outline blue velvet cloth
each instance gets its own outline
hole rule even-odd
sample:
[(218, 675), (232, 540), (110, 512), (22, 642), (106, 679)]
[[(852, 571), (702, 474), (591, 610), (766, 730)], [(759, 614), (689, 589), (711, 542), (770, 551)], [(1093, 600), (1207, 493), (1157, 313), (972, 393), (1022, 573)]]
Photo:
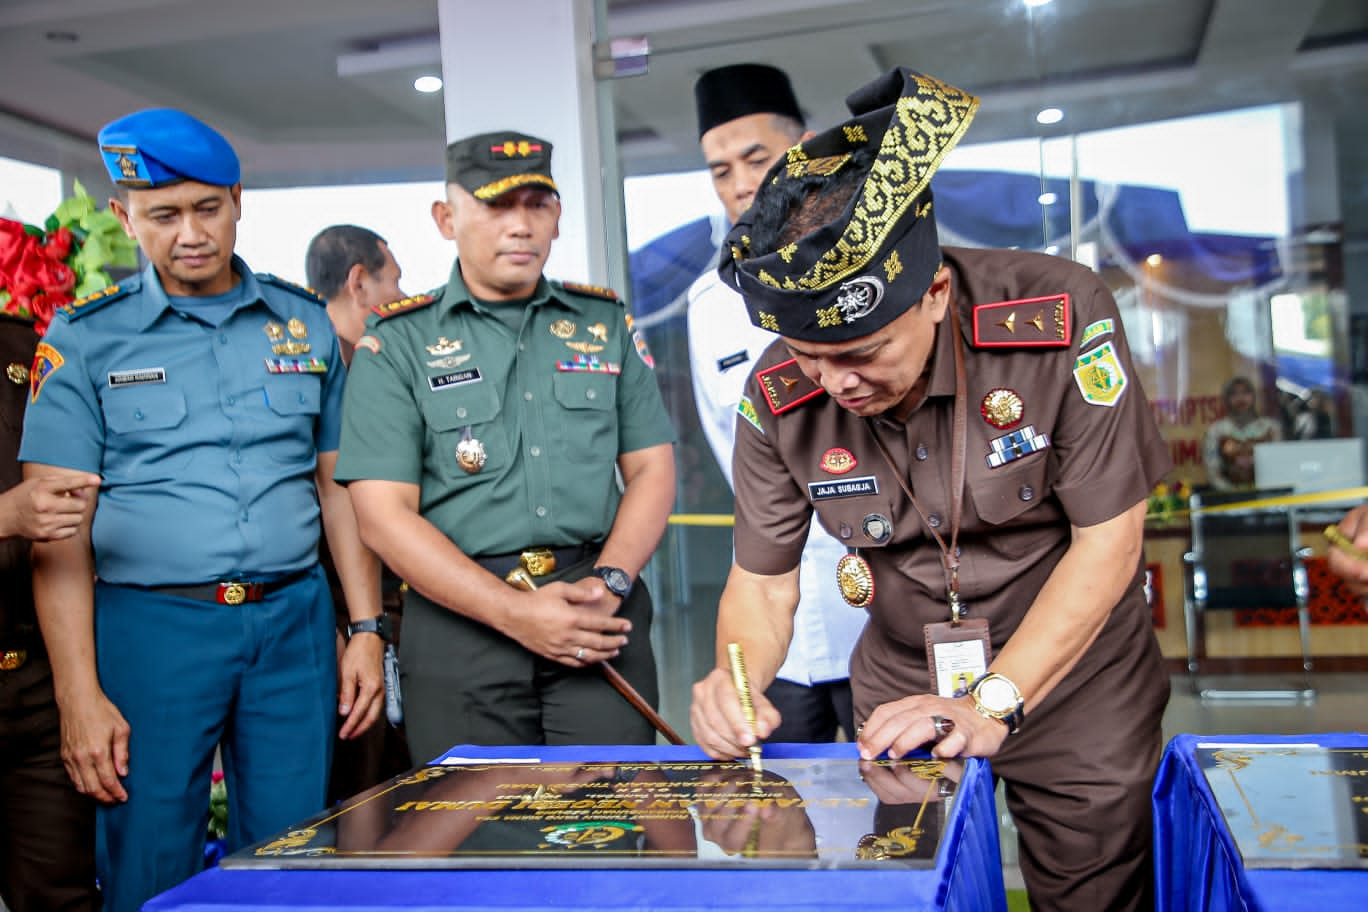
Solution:
[(1245, 870), (1236, 845), (1195, 757), (1198, 743), (1231, 743), (1275, 746), (1313, 743), (1326, 748), (1368, 748), (1368, 735), (1357, 733), (1327, 734), (1275, 736), (1260, 735), (1176, 736), (1166, 748), (1156, 779), (1154, 797), (1156, 895), (1158, 910), (1203, 910), (1253, 912), (1360, 909), (1368, 905), (1368, 870), (1274, 869)]
[[(500, 912), (603, 909), (615, 911), (656, 909), (674, 912), (775, 908), (800, 912), (867, 911), (873, 908), (951, 912), (1006, 912), (991, 772), (986, 761), (970, 760), (966, 765), (934, 869), (916, 870), (528, 870), (335, 870), (331, 871), (210, 869), (145, 904), (144, 912), (218, 912), (249, 909), (264, 912), (297, 912), (301, 910), (496, 910)], [(596, 761), (692, 761), (706, 758), (693, 746), (457, 747), (443, 756), (452, 757)], [(765, 745), (767, 757), (855, 757), (853, 744), (795, 745)]]

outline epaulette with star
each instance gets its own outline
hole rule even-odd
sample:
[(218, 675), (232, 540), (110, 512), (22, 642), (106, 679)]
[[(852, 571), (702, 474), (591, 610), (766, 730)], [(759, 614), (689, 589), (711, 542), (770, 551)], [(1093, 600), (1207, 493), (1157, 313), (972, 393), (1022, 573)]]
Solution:
[(431, 304), (435, 299), (431, 294), (420, 294), (392, 302), (372, 306), (371, 311), (381, 319), (385, 319), (405, 313), (411, 312)]
[(312, 289), (298, 283), (280, 277), (273, 274), (259, 273), (255, 275), (258, 281), (286, 290), (320, 305), (326, 305), (325, 299)]
[(561, 286), (567, 291), (574, 293), (616, 302), (620, 301), (619, 296), (613, 289), (601, 286), (569, 282), (560, 282)]
[(1026, 348), (1067, 348), (1071, 343), (1071, 312), (1069, 294), (1065, 294), (984, 304), (974, 306), (972, 317), (972, 340), (975, 348), (1017, 349)]
[(798, 368), (796, 359), (791, 359), (757, 372), (755, 376), (762, 390), (767, 404), (773, 414), (779, 415), (823, 394), (824, 390), (812, 381)]
[(96, 311), (109, 304), (128, 296), (141, 289), (141, 276), (135, 275), (120, 283), (112, 285), (63, 305), (59, 308), (69, 321), (73, 321)]

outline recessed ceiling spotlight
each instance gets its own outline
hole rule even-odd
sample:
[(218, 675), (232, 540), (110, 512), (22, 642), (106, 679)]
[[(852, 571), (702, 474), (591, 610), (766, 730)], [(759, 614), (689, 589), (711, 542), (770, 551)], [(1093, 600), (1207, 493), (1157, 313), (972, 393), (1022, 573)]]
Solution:
[(1041, 193), (1038, 197), (1038, 203), (1042, 206), (1050, 206), (1055, 204), (1058, 200), (1057, 194), (1049, 191)]
[(1042, 125), (1050, 125), (1059, 123), (1063, 118), (1064, 114), (1061, 109), (1053, 107), (1049, 107), (1043, 109), (1037, 113), (1036, 118), (1037, 122)]
[(1041, 7), (1051, 2), (1051, 0), (1023, 0), (1025, 6), (1031, 8)]
[(440, 91), (443, 87), (443, 82), (440, 77), (433, 75), (424, 75), (415, 79), (413, 86), (415, 90), (421, 93), (428, 94), (434, 93)]
[(1157, 253), (1153, 253), (1146, 258), (1146, 263), (1152, 267), (1157, 267), (1163, 262), (1163, 258), (1161, 254)]

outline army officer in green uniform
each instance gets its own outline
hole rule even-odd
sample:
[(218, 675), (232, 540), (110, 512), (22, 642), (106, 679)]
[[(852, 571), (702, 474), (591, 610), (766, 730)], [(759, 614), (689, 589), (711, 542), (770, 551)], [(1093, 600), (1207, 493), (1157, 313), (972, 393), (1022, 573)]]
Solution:
[[(411, 586), (400, 658), (409, 738), (415, 760), (430, 760), (455, 744), (651, 743), (653, 728), (607, 685), (595, 664), (608, 661), (653, 705), (657, 699), (656, 671), (649, 640), (652, 603), (637, 577), (662, 536), (674, 498), (673, 429), (664, 410), (648, 349), (612, 291), (546, 280), (541, 273), (557, 230), (562, 205), (550, 169), (551, 143), (506, 130), (459, 140), (447, 147), (447, 199), (433, 204), (433, 219), (459, 250), (448, 284), (432, 293), (378, 307), (357, 345), (348, 380), (337, 480), (349, 484), (364, 540)], [(515, 590), (505, 579), (510, 570), (541, 575), (532, 591)]]

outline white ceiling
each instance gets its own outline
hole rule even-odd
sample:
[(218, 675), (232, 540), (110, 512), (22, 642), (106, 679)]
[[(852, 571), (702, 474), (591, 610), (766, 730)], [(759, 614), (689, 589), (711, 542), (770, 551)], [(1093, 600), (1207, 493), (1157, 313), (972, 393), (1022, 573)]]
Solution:
[[(967, 141), (1059, 134), (1275, 101), (1310, 100), (1368, 133), (1368, 118), (1360, 112), (1368, 93), (1368, 2), (1359, 0), (1060, 0), (1030, 11), (1018, 0), (608, 0), (610, 37), (645, 36), (651, 47), (648, 75), (614, 81), (615, 111), (625, 174), (699, 167), (691, 83), (709, 67), (750, 60), (774, 63), (788, 70), (813, 125), (842, 120), (844, 95), (895, 64), (920, 69), (982, 95), (985, 101)], [(444, 139), (441, 95), (423, 96), (411, 90), (412, 79), (439, 66), (436, 3), (424, 0), (0, 0), (0, 155), (90, 169), (95, 135), (106, 121), (143, 106), (179, 106), (220, 127), (238, 147), (250, 186), (440, 179)], [(1033, 113), (1047, 102), (1069, 110), (1065, 123), (1047, 129), (1034, 124)], [(509, 123), (534, 132), (535, 123)]]

